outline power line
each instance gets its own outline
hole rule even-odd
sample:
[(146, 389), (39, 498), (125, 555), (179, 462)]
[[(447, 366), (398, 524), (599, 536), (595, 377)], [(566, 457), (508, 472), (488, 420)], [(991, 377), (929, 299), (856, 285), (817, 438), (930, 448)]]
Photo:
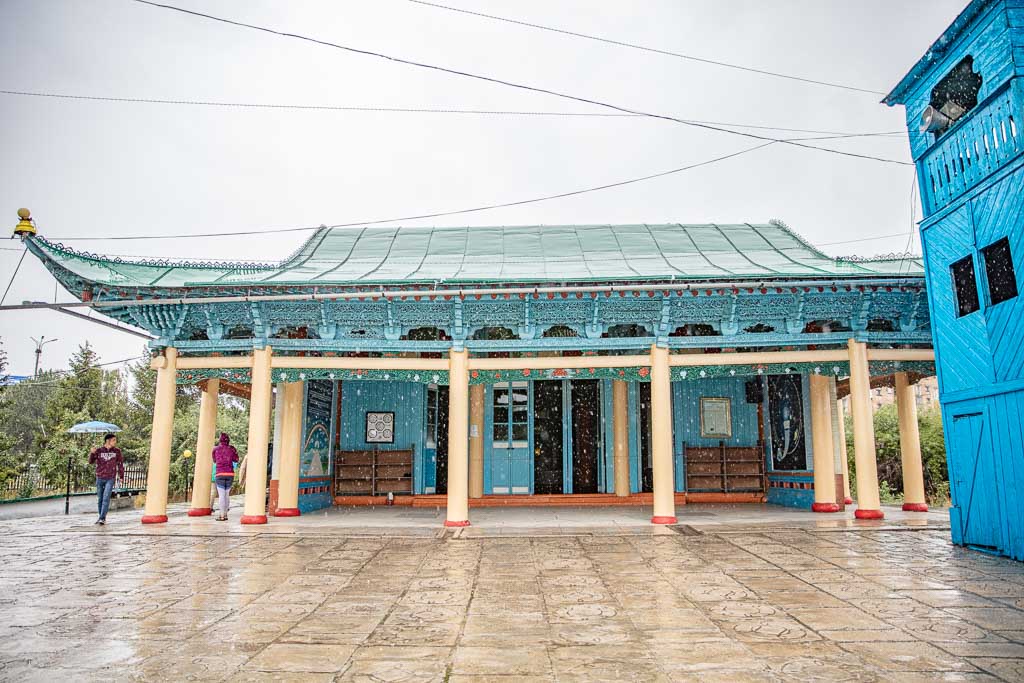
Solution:
[(717, 131), (768, 142), (780, 143), (840, 155), (900, 165), (913, 165), (908, 162), (806, 144), (797, 141), (770, 137), (747, 132), (738, 131), (707, 124), (701, 124), (671, 116), (646, 112), (548, 89), (509, 81), (497, 78), (410, 60), (368, 50), (360, 49), (306, 36), (237, 21), (148, 0), (132, 0), (138, 3), (169, 10), (218, 22), (267, 33), (281, 37), (291, 38), (353, 53), (385, 60), (414, 67), (436, 71), (522, 90), (544, 94), (625, 113), (636, 114), (698, 128)]
[(885, 92), (868, 89), (832, 82), (818, 80), (749, 67), (650, 47), (603, 37), (551, 27), (534, 23), (473, 11), (421, 0), (407, 0), (410, 2), (421, 5), (541, 30), (604, 43), (711, 65), (812, 84), (883, 96)]
[(771, 141), (725, 155), (670, 170), (644, 176), (588, 188), (528, 199), (450, 211), (330, 225), (268, 229), (244, 231), (189, 234), (88, 237), (53, 237), (59, 241), (134, 240), (180, 239), (185, 238), (216, 237), (309, 231), (321, 228), (331, 228), (354, 227), (449, 216), (523, 205), (584, 194), (632, 184), (683, 172), (732, 158), (767, 147), (775, 143)]
[[(198, 100), (103, 96), (0, 89), (0, 94), (46, 98), (125, 103), (132, 103), (256, 109), (320, 111), (337, 111), (446, 114), (526, 116), (621, 118), (651, 118), (643, 114), (591, 112), (571, 112), (438, 108), (391, 107), (379, 106), (358, 106), (237, 102)], [(685, 119), (688, 123), (705, 124), (730, 127), (851, 137), (888, 136), (904, 136), (906, 131), (890, 131), (859, 133), (839, 131), (808, 129), (691, 119)]]
[(26, 248), (22, 250), (22, 254), (14, 271), (10, 279), (2, 297), (0, 297), (0, 305), (2, 305), (11, 288), (22, 263), (28, 250)]

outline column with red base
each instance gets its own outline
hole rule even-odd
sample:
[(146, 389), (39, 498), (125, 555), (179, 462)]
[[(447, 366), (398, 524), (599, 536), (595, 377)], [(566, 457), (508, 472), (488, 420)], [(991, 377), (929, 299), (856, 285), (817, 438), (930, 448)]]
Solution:
[(271, 513), (277, 517), (292, 517), (301, 515), (298, 506), (298, 494), (303, 413), (303, 401), (305, 390), (304, 382), (290, 382), (277, 385), (282, 396), (280, 425), (281, 429), (280, 447), (278, 459), (278, 507)]
[(254, 349), (252, 360), (249, 427), (247, 446), (244, 509), (241, 524), (267, 524), (266, 507), (267, 473), (271, 392), (271, 364), (272, 350), (269, 345), (261, 349)]
[(904, 499), (903, 510), (908, 511), (926, 512), (928, 508), (926, 502), (923, 478), (923, 473), (915, 391), (905, 372), (897, 372), (895, 376), (895, 391), (899, 425), (904, 491)]
[(841, 466), (843, 485), (843, 489), (842, 493), (845, 505), (852, 505), (853, 501), (850, 495), (849, 469), (845, 421), (845, 414), (843, 400), (837, 400), (835, 406), (838, 419), (837, 419), (839, 439), (839, 451), (841, 462)]
[(830, 378), (812, 374), (809, 378), (813, 456), (814, 500), (812, 507), (813, 512), (838, 512), (840, 508), (836, 501), (831, 401), (829, 389)]
[(169, 472), (176, 393), (177, 351), (171, 347), (167, 347), (162, 357), (154, 359), (152, 364), (157, 370), (147, 482), (146, 502), (142, 519), (143, 524), (163, 523), (167, 521), (166, 508), (168, 494)]
[(676, 524), (672, 446), (672, 420), (669, 352), (667, 347), (660, 347), (656, 344), (651, 346), (651, 450), (652, 472), (653, 509), (652, 524)]
[(188, 517), (208, 516), (212, 513), (211, 500), (212, 455), (216, 434), (216, 423), (219, 393), (219, 379), (208, 379), (201, 391), (200, 405), (192, 497)]
[(866, 343), (850, 339), (848, 343), (850, 362), (850, 398), (854, 437), (854, 443), (858, 500), (855, 515), (858, 519), (880, 519), (885, 516), (880, 509), (875, 440), (874, 436), (872, 406), (870, 400), (870, 376)]
[(469, 420), (469, 393), (468, 352), (465, 348), (458, 350), (452, 349), (449, 353), (449, 422), (448, 445), (447, 499), (445, 527), (462, 527), (469, 526), (468, 513), (468, 483), (469, 457), (468, 450), (469, 432), (468, 428)]

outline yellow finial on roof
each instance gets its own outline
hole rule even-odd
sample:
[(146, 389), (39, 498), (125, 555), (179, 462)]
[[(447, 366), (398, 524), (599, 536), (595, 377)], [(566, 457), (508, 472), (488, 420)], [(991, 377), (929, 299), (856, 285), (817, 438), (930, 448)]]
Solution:
[(36, 234), (36, 229), (32, 221), (30, 209), (25, 208), (20, 208), (17, 212), (20, 219), (14, 230), (14, 234), (22, 238)]

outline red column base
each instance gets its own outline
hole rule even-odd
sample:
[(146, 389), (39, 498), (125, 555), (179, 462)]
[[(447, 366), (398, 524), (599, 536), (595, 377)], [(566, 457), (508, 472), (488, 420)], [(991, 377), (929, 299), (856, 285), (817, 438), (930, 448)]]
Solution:
[(884, 519), (884, 513), (880, 510), (857, 509), (854, 516), (858, 519)]
[(853, 500), (852, 498), (848, 497), (847, 496), (844, 500), (844, 504), (847, 505), (852, 505), (854, 501)]
[(240, 520), (241, 524), (267, 524), (267, 515), (243, 515)]
[(190, 517), (195, 517), (208, 516), (212, 514), (212, 508), (189, 508), (187, 515)]
[(652, 524), (676, 524), (679, 522), (675, 516), (654, 516), (650, 519)]
[(923, 503), (904, 503), (902, 507), (903, 511), (923, 512), (927, 512), (928, 508), (927, 504)]
[(835, 503), (818, 503), (816, 502), (812, 504), (812, 511), (820, 513), (832, 513), (840, 511), (840, 506)]
[(445, 520), (444, 525), (446, 527), (466, 527), (470, 526), (470, 521), (468, 520), (457, 521)]
[(278, 508), (273, 514), (273, 516), (280, 517), (296, 517), (301, 515), (300, 509), (296, 508)]
[(144, 515), (141, 520), (142, 524), (152, 524), (165, 523), (168, 521), (168, 517), (165, 515)]

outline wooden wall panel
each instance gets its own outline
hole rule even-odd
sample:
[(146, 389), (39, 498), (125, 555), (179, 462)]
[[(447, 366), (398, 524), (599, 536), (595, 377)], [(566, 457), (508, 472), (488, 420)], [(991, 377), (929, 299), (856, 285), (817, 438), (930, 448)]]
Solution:
[(943, 219), (940, 223), (929, 226), (922, 233), (928, 277), (928, 291), (932, 320), (932, 330), (939, 364), (937, 369), (942, 392), (947, 393), (990, 383), (994, 377), (983, 310), (958, 319), (956, 300), (950, 269), (952, 263), (974, 252), (973, 228), (967, 206), (963, 206)]
[[(1019, 290), (1024, 295), (1024, 280), (1020, 279), (1024, 271), (1024, 190), (1024, 172), (1019, 172), (1002, 180), (984, 192), (971, 202), (977, 245), (979, 249), (1005, 237), (1009, 236)], [(1024, 377), (1024, 346), (1021, 342), (1024, 337), (1024, 298), (1018, 297), (994, 306), (985, 306), (986, 323), (997, 381), (1015, 380)], [(980, 293), (985, 304), (988, 289), (986, 279), (982, 276), (978, 279), (983, 285)], [(984, 263), (979, 263), (979, 276), (984, 271)]]

